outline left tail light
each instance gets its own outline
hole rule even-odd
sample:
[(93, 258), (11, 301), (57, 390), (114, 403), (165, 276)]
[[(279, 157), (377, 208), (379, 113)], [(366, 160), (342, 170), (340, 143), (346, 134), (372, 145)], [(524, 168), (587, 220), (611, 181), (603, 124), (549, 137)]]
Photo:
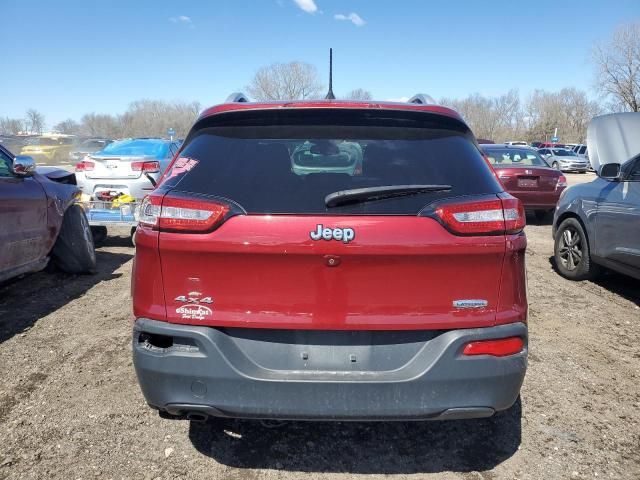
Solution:
[(84, 160), (76, 164), (75, 169), (76, 172), (90, 171), (94, 171), (95, 163), (93, 162)]
[(205, 233), (213, 230), (225, 221), (231, 211), (230, 205), (220, 201), (203, 198), (197, 198), (167, 195), (163, 197), (159, 195), (148, 195), (142, 202), (139, 213), (139, 221), (140, 225), (148, 227), (165, 232), (192, 233)]

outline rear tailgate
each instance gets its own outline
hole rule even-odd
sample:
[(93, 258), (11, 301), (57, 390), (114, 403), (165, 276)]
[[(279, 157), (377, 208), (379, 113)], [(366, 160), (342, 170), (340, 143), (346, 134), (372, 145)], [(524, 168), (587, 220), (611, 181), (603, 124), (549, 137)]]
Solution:
[[(339, 217), (264, 216), (242, 215), (231, 218), (217, 230), (207, 235), (170, 233), (160, 233), (160, 250), (168, 318), (171, 322), (203, 325), (306, 329), (447, 329), (454, 323), (460, 327), (486, 326), (494, 323), (505, 241), (504, 236), (476, 237), (456, 237), (443, 228), (435, 219), (423, 217)], [(336, 240), (313, 241), (309, 233), (317, 230), (317, 225), (354, 230), (355, 238), (348, 243)], [(456, 308), (453, 303), (465, 300), (487, 301), (486, 308)]]
[[(504, 233), (506, 221), (498, 222), (498, 230), (454, 232), (434, 208), (454, 202), (475, 206), (478, 215), (459, 213), (463, 228), (470, 218), (492, 215), (503, 190), (480, 153), (467, 126), (458, 120), (431, 113), (285, 109), (277, 111), (239, 112), (222, 114), (196, 124), (185, 143), (181, 154), (149, 201), (149, 231), (157, 229), (164, 298), (134, 297), (134, 311), (142, 317), (151, 303), (165, 302), (167, 320), (177, 323), (213, 326), (341, 330), (445, 329), (495, 325), (500, 302), (503, 261), (509, 242)], [(437, 185), (444, 188), (390, 198), (379, 198), (336, 205), (326, 203), (327, 195), (346, 190), (412, 184)], [(349, 173), (335, 172), (333, 158), (348, 151), (359, 168)], [(306, 148), (317, 162), (313, 174), (298, 167), (293, 152)], [(195, 225), (216, 217), (200, 234), (190, 229)], [(139, 263), (136, 268), (155, 268)]]

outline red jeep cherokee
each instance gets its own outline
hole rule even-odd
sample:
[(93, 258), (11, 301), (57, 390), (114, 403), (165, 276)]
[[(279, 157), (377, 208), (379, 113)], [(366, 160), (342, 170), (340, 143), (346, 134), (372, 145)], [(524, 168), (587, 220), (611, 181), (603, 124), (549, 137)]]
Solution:
[(456, 112), (435, 105), (336, 101), (307, 101), (286, 103), (229, 103), (210, 108), (199, 117), (158, 188), (144, 200), (140, 214), (132, 289), (134, 315), (133, 358), (140, 385), (148, 404), (166, 414), (201, 420), (211, 416), (304, 419), (445, 419), (483, 417), (508, 408), (516, 401), (526, 370), (527, 347), (524, 212), (519, 201), (505, 192), (482, 155), (470, 130)]

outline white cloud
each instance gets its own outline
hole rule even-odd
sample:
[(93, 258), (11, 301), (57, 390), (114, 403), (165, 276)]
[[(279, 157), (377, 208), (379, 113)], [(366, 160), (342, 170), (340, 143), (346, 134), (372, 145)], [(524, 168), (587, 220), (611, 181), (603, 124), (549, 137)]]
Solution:
[(353, 12), (346, 15), (342, 14), (338, 14), (334, 15), (334, 19), (341, 21), (350, 21), (355, 25), (359, 27), (363, 26), (366, 24), (365, 20), (360, 17), (357, 13)]
[(403, 96), (404, 97), (394, 98), (390, 98), (385, 101), (393, 102), (397, 102), (406, 103), (409, 99), (409, 97)]
[(317, 12), (318, 8), (314, 0), (294, 0), (295, 4), (301, 9), (306, 12), (312, 14), (316, 12)]
[(181, 16), (174, 17), (170, 17), (169, 20), (170, 22), (175, 23), (192, 24), (192, 21), (190, 17), (183, 15), (179, 15)]

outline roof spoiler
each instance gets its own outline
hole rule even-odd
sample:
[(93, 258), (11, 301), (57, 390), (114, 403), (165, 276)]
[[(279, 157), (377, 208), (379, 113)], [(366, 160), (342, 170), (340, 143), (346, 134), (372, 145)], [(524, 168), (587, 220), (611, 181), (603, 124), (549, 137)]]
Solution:
[(225, 101), (225, 103), (243, 103), (250, 102), (249, 98), (243, 93), (239, 92), (233, 92), (235, 93), (230, 94)]
[(418, 104), (422, 104), (426, 105), (430, 104), (432, 105), (436, 104), (435, 100), (429, 95), (421, 93), (419, 93), (411, 97), (408, 101), (408, 103)]

